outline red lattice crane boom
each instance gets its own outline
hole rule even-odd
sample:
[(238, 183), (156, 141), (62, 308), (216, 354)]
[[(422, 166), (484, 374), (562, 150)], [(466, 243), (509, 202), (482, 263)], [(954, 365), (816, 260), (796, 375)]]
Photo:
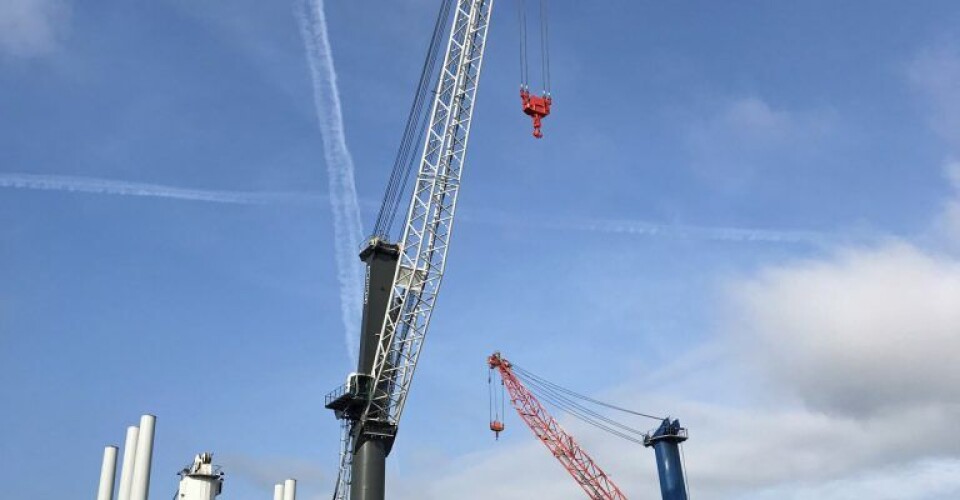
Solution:
[[(539, 401), (516, 376), (512, 370), (510, 362), (497, 353), (493, 353), (488, 359), (489, 368), (498, 370), (504, 385), (509, 393), (511, 403), (536, 436), (550, 451), (591, 498), (597, 500), (627, 500), (625, 496), (609, 477), (577, 443), (573, 437), (564, 430)], [(504, 429), (501, 422), (493, 422), (490, 427), (497, 432)], [(494, 424), (499, 424), (497, 429), (493, 429)]]

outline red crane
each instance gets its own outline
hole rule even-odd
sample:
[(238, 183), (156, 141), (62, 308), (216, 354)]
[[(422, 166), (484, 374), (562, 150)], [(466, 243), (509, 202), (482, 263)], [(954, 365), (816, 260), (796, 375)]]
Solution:
[[(609, 477), (577, 443), (573, 437), (565, 431), (560, 426), (539, 401), (514, 374), (511, 363), (498, 353), (494, 353), (488, 359), (489, 368), (498, 370), (503, 383), (510, 395), (511, 403), (536, 436), (550, 451), (591, 498), (598, 500), (627, 500), (625, 496)], [(491, 430), (498, 434), (503, 430), (503, 423), (498, 420), (491, 420)]]

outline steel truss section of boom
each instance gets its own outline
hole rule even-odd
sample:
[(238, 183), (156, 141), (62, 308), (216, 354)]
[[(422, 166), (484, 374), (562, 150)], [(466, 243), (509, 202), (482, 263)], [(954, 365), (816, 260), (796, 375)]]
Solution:
[(362, 417), (363, 421), (395, 426), (399, 423), (434, 307), (444, 270), (449, 240), (451, 234), (488, 30), (493, 0), (458, 0), (428, 124), (427, 134), (400, 245), (400, 254), (373, 368), (373, 391)]

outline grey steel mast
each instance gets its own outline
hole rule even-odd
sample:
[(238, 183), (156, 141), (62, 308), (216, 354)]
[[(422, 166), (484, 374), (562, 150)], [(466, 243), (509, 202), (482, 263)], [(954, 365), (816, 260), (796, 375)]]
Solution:
[(448, 0), (456, 2), (449, 30), (447, 45), (435, 90), (421, 156), (401, 239), (395, 244), (375, 235), (359, 255), (367, 265), (360, 352), (357, 372), (350, 375), (344, 387), (327, 396), (326, 406), (334, 411), (342, 427), (340, 468), (333, 498), (337, 500), (384, 500), (385, 462), (392, 447), (443, 277), (484, 53), (493, 0)]

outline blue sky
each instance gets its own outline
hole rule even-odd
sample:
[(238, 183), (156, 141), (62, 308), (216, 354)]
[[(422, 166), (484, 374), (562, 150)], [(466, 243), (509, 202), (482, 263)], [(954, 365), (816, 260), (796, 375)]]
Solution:
[[(960, 493), (959, 372), (952, 358), (960, 345), (960, 12), (955, 2), (924, 2), (922, 8), (900, 2), (551, 2), (554, 114), (545, 120), (543, 141), (534, 141), (519, 105), (517, 3), (503, 0), (495, 8), (448, 273), (390, 466), (391, 498), (580, 498), (576, 486), (512, 414), (498, 443), (487, 428), (485, 356), (495, 349), (541, 376), (626, 406), (680, 417), (693, 436), (686, 447), (693, 495), (702, 499), (956, 498)], [(152, 493), (158, 498), (174, 493), (176, 472), (198, 452), (210, 450), (228, 474), (225, 498), (269, 498), (273, 483), (295, 475), (303, 498), (326, 498), (335, 475), (338, 429), (321, 400), (352, 369), (345, 345), (325, 150), (294, 2), (158, 2), (146, 3), (9, 0), (0, 5), (0, 253), (0, 476), (11, 498), (74, 498), (95, 491), (103, 445), (120, 442), (142, 412), (159, 416)], [(365, 226), (369, 229), (400, 138), (438, 2), (425, 0), (349, 2), (329, 0), (325, 7), (346, 134)], [(656, 496), (653, 455), (560, 417), (630, 496)]]

